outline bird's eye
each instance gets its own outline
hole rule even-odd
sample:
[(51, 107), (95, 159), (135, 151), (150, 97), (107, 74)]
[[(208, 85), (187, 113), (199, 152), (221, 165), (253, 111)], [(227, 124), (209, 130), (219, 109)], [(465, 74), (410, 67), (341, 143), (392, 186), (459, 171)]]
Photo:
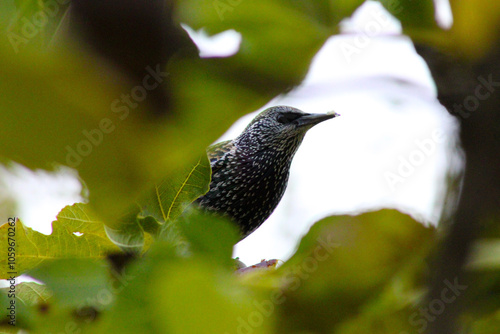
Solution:
[(288, 124), (299, 118), (304, 115), (297, 113), (280, 113), (277, 118), (277, 121), (282, 124)]

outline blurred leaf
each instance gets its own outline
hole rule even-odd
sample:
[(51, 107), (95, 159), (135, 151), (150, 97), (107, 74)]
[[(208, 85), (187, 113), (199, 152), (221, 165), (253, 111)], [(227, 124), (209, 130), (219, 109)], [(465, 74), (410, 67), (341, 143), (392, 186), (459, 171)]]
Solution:
[[(40, 285), (35, 283), (25, 283), (27, 282), (18, 284), (14, 287), (10, 286), (5, 288), (0, 289), (0, 332), (5, 333), (17, 333), (18, 330), (31, 327), (33, 323), (34, 312), (30, 306), (35, 302), (39, 300), (46, 300), (49, 296), (48, 292)], [(15, 319), (15, 327), (8, 323), (14, 321)], [(9, 285), (14, 282), (8, 281)]]
[[(366, 1), (364, 0), (329, 0), (332, 12), (335, 18), (334, 24), (338, 24), (342, 20), (347, 17), (351, 16), (354, 11)], [(314, 0), (308, 0), (312, 2)]]
[(454, 0), (450, 1), (454, 17), (454, 24), (449, 33), (443, 38), (443, 42), (448, 46), (452, 46), (457, 47), (462, 50), (468, 55), (473, 57), (482, 56), (498, 43), (500, 35), (500, 2), (495, 0), (460, 1)]
[(102, 260), (68, 258), (44, 263), (38, 267), (30, 271), (29, 275), (43, 281), (53, 294), (47, 303), (42, 303), (35, 308), (36, 312), (33, 318), (35, 333), (67, 333), (72, 332), (93, 333), (101, 315), (113, 302), (118, 291), (110, 282), (109, 270), (107, 263)]
[(220, 264), (224, 264), (229, 268), (234, 268), (234, 261), (231, 257), (234, 245), (239, 241), (240, 237), (239, 231), (234, 223), (224, 218), (216, 216), (212, 214), (207, 214), (199, 210), (193, 208), (181, 216), (179, 223), (180, 228), (189, 243), (190, 250), (198, 255), (204, 257), (209, 263), (214, 262)]
[(489, 240), (478, 240), (471, 251), (470, 258), (467, 264), (467, 267), (474, 270), (487, 269), (497, 270), (500, 269), (500, 239), (491, 239)]
[[(111, 331), (119, 333), (139, 333), (152, 334), (160, 332), (155, 325), (155, 320), (151, 315), (152, 309), (156, 307), (152, 302), (147, 293), (150, 289), (151, 285), (151, 278), (155, 275), (154, 266), (159, 265), (170, 267), (170, 262), (173, 258), (172, 249), (168, 248), (159, 252), (155, 251), (159, 248), (159, 242), (155, 242), (143, 261), (125, 267), (125, 272), (119, 286), (117, 286), (116, 302), (112, 305), (108, 312), (104, 314), (99, 330), (94, 331), (94, 333), (108, 333)], [(160, 257), (153, 260), (151, 256), (154, 252)]]
[[(463, 318), (463, 322), (468, 326), (475, 328), (477, 333), (490, 333), (492, 328), (498, 325), (498, 316), (500, 308), (500, 301), (497, 297), (500, 292), (500, 245), (498, 237), (498, 232), (496, 229), (485, 229), (481, 232), (484, 236), (487, 232), (490, 238), (479, 239), (473, 244), (465, 267), (466, 271), (462, 282), (467, 286), (465, 294), (467, 309)], [(488, 222), (483, 225), (487, 226)]]
[(22, 302), (27, 305), (34, 305), (42, 303), (46, 303), (52, 296), (52, 292), (48, 289), (46, 285), (41, 284), (33, 282), (24, 282), (16, 285), (16, 298)]
[(497, 309), (497, 311), (493, 313), (488, 315), (480, 318), (476, 317), (469, 317), (465, 316), (464, 319), (468, 326), (467, 328), (469, 333), (480, 334), (497, 334), (499, 330), (500, 326), (500, 309)]
[(152, 241), (150, 235), (149, 237), (145, 234), (141, 223), (142, 221), (138, 219), (137, 215), (138, 209), (134, 208), (120, 218), (118, 220), (104, 226), (107, 235), (112, 242), (125, 252), (129, 252), (138, 254), (143, 250), (147, 250), (146, 243), (147, 239), (149, 241), (148, 246)]
[[(405, 32), (415, 41), (437, 47), (448, 53), (471, 59), (476, 59), (482, 57), (496, 45), (500, 36), (500, 2), (493, 0), (463, 1), (455, 0), (450, 1), (453, 18), (453, 24), (449, 30), (443, 30), (432, 26), (433, 15), (431, 9), (431, 1), (413, 1), (409, 0), (399, 1), (384, 1), (383, 2), (392, 14), (402, 21)], [(393, 10), (389, 9), (392, 5)]]
[(130, 283), (118, 296), (117, 302), (103, 320), (103, 325), (98, 333), (105, 333), (111, 330), (123, 333), (162, 333), (166, 332), (179, 333), (229, 333), (238, 332), (269, 333), (273, 318), (262, 315), (259, 309), (261, 300), (266, 298), (257, 291), (253, 292), (238, 284), (236, 276), (227, 268), (221, 268), (216, 262), (207, 262), (204, 256), (197, 256), (181, 259), (176, 256), (167, 243), (159, 242), (154, 244), (147, 259), (133, 267), (129, 273), (134, 278)]
[(157, 221), (156, 219), (151, 216), (146, 216), (148, 217), (139, 217), (137, 218), (141, 227), (143, 228), (144, 232), (146, 232), (155, 237), (159, 235), (161, 230), (162, 224)]
[(7, 37), (15, 52), (22, 52), (27, 45), (37, 48), (47, 47), (51, 43), (61, 24), (62, 20), (69, 8), (69, 1), (37, 0), (19, 0), (15, 2), (17, 8), (15, 17), (13, 17), (6, 33)]
[(152, 301), (158, 303), (158, 308), (154, 309), (154, 314), (160, 321), (159, 325), (162, 331), (171, 331), (175, 333), (232, 333), (236, 332), (269, 333), (274, 318), (264, 315), (260, 308), (261, 298), (265, 297), (246, 290), (236, 284), (235, 278), (229, 273), (223, 274), (218, 272), (203, 262), (182, 262), (168, 269), (164, 267), (154, 279), (153, 285), (159, 288), (151, 295)]
[(44, 263), (29, 271), (29, 275), (45, 283), (46, 285), (53, 293), (54, 298), (59, 305), (76, 307), (93, 306), (103, 307), (111, 303), (114, 297), (109, 281), (107, 264), (103, 260), (68, 258)]
[(438, 27), (435, 18), (435, 13), (434, 2), (430, 0), (415, 1), (411, 0), (379, 0), (390, 13), (400, 21), (406, 33), (416, 32), (428, 29), (437, 29)]
[[(334, 4), (331, 3), (334, 1), (326, 0), (319, 0), (315, 1), (307, 0), (285, 0), (281, 1), (281, 5), (288, 6), (291, 8), (295, 8), (296, 10), (305, 16), (308, 16), (311, 21), (315, 21), (320, 24), (326, 27), (334, 28), (337, 23), (340, 16), (340, 8)], [(362, 3), (362, 1), (351, 1)], [(332, 10), (332, 8), (336, 8), (336, 10)]]
[[(363, 311), (363, 308), (376, 300), (388, 285), (392, 285), (394, 280), (402, 280), (396, 274), (410, 263), (417, 267), (411, 271), (422, 270), (422, 263), (430, 248), (434, 239), (434, 229), (425, 227), (408, 216), (393, 210), (383, 210), (354, 216), (340, 216), (327, 218), (315, 224), (303, 239), (295, 255), (279, 269), (286, 298), (283, 311), (286, 316), (287, 329), (321, 331), (334, 327)], [(399, 312), (409, 302), (407, 298), (404, 303), (394, 304), (396, 308), (390, 312)], [(377, 305), (374, 312), (380, 312), (385, 309), (377, 309)], [(412, 285), (405, 282), (411, 291)], [(376, 321), (376, 317), (370, 317), (371, 321)], [(375, 322), (367, 327), (377, 326)]]
[[(66, 207), (57, 215), (57, 220), (53, 222), (53, 231), (51, 235), (45, 235), (25, 226), (18, 220), (15, 225), (15, 265), (14, 270), (10, 270), (7, 265), (7, 257), (0, 258), (0, 278), (9, 277), (8, 271), (15, 271), (19, 274), (37, 266), (43, 262), (63, 258), (79, 257), (86, 258), (101, 258), (108, 254), (119, 250), (106, 236), (103, 223), (98, 220), (85, 204), (78, 203), (71, 206)], [(7, 244), (10, 225), (5, 224), (0, 227), (0, 243)], [(84, 234), (77, 237), (75, 232)]]
[[(133, 137), (127, 136), (125, 124), (111, 107), (114, 101), (120, 102), (119, 98), (121, 93), (118, 85), (111, 84), (109, 76), (99, 72), (97, 62), (89, 66), (90, 59), (79, 58), (74, 54), (60, 50), (57, 55), (52, 53), (32, 53), (27, 51), (13, 57), (11, 51), (0, 45), (0, 54), (4, 60), (0, 65), (1, 80), (0, 85), (5, 98), (0, 103), (0, 122), (6, 126), (0, 137), (2, 144), (0, 154), (21, 163), (30, 168), (40, 168), (52, 170), (58, 163), (77, 168), (89, 188), (92, 205), (107, 217), (112, 217), (124, 209), (137, 190), (146, 184), (149, 179), (147, 165), (139, 163), (138, 156), (142, 150), (131, 143)], [(142, 152), (141, 158), (145, 158), (146, 152)], [(13, 138), (23, 138), (22, 142)]]
[[(179, 3), (179, 20), (186, 23), (195, 29), (205, 28), (210, 34), (218, 33), (229, 29), (233, 29), (242, 34), (243, 38), (239, 51), (235, 56), (222, 59), (215, 59), (208, 62), (223, 72), (225, 77), (261, 93), (270, 98), (284, 90), (300, 83), (305, 75), (311, 59), (332, 32), (331, 28), (323, 25), (310, 17), (303, 11), (298, 9), (304, 6), (295, 3), (298, 7), (287, 2), (277, 0), (271, 1), (246, 1), (232, 2), (208, 1), (183, 1)], [(319, 12), (316, 5), (312, 4), (310, 14)], [(318, 5), (325, 7), (325, 3)]]

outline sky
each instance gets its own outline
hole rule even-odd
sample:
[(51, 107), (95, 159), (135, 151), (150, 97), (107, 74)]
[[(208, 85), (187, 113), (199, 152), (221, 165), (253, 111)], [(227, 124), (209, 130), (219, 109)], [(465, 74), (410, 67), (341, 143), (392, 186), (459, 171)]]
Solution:
[[(315, 57), (303, 83), (288, 94), (275, 98), (260, 110), (276, 105), (289, 105), (307, 112), (317, 113), (334, 111), (342, 115), (318, 125), (308, 132), (292, 163), (288, 187), (280, 204), (271, 216), (258, 230), (236, 245), (234, 254), (247, 264), (254, 264), (263, 259), (288, 259), (294, 252), (301, 238), (314, 222), (330, 215), (351, 214), (383, 208), (396, 208), (413, 216), (424, 224), (437, 224), (440, 215), (446, 174), (450, 166), (460, 165), (456, 150), (457, 123), (436, 100), (436, 89), (425, 62), (416, 54), (409, 38), (402, 36), (400, 23), (390, 16), (378, 3), (368, 2), (341, 24), (344, 35), (331, 37)], [(81, 187), (74, 172), (68, 168), (56, 174), (40, 171), (34, 172), (21, 167), (2, 171), (0, 178), (0, 184), (6, 191), (2, 196), (11, 196), (17, 203), (16, 214), (27, 225), (45, 233), (51, 233), (50, 223), (63, 207), (82, 200)], [(199, 48), (201, 57), (229, 56), (238, 51), (241, 36), (234, 30), (210, 38), (201, 31), (196, 32), (185, 26)], [(235, 138), (259, 110), (236, 122), (219, 140)], [(444, 26), (452, 23), (443, 4), (445, 13), (440, 19)]]

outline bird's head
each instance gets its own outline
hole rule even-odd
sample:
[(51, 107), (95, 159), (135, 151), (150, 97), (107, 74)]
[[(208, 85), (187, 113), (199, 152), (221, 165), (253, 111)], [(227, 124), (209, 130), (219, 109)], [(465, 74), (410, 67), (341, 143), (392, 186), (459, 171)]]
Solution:
[(326, 120), (339, 116), (339, 114), (333, 112), (325, 114), (316, 114), (306, 113), (296, 108), (285, 106), (274, 106), (263, 111), (253, 119), (243, 132), (238, 138), (244, 141), (256, 143), (260, 146), (269, 146), (278, 147), (291, 142), (296, 142), (300, 144), (306, 132), (315, 125)]

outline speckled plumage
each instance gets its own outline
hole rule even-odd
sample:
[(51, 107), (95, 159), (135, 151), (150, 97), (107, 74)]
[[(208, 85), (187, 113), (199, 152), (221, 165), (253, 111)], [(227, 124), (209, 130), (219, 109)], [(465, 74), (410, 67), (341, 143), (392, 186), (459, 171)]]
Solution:
[(277, 106), (266, 109), (257, 116), (253, 120), (237, 138), (210, 146), (207, 150), (212, 170), (212, 178), (209, 191), (197, 200), (198, 204), (206, 210), (230, 217), (240, 227), (242, 238), (246, 237), (261, 225), (270, 215), (281, 200), (287, 185), (291, 162), (307, 131), (313, 126), (325, 120), (339, 115), (334, 113), (326, 114), (307, 114), (298, 109), (286, 106)]

